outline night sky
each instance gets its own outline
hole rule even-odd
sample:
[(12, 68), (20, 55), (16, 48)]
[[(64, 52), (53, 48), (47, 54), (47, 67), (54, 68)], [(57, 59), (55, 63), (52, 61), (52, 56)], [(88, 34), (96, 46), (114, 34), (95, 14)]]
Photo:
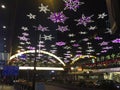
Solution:
[[(120, 45), (120, 37), (118, 29), (115, 33), (109, 33), (111, 29), (108, 12), (107, 9), (105, 0), (17, 0), (15, 11), (14, 19), (15, 19), (13, 34), (13, 39), (12, 43), (13, 43), (12, 55), (16, 53), (17, 51), (18, 50), (23, 51), (30, 50), (34, 50), (35, 48), (52, 53), (59, 57), (65, 62), (70, 62), (74, 57), (82, 55), (91, 55), (97, 57), (120, 53), (119, 52), (120, 48), (119, 43)], [(51, 58), (47, 57), (49, 56), (44, 55), (40, 55), (43, 60), (44, 61)], [(41, 6), (47, 7), (47, 11), (40, 11)], [(28, 16), (33, 15), (33, 18)], [(39, 41), (39, 36), (41, 36), (41, 38)], [(30, 58), (28, 57), (26, 56), (26, 58)]]

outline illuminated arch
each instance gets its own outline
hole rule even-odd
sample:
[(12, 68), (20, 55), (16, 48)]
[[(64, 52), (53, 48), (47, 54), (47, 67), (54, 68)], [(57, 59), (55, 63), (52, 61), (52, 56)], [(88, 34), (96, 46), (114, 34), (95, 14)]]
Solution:
[(89, 55), (79, 55), (81, 56), (74, 57), (72, 62), (70, 64), (72, 65), (79, 60), (85, 58), (86, 57), (93, 58), (97, 58), (95, 56)]
[[(63, 66), (67, 66), (65, 64), (60, 58), (53, 54), (46, 51), (38, 50), (36, 51), (40, 53), (46, 54), (53, 57), (59, 61)], [(11, 56), (10, 59), (10, 60), (14, 58), (19, 56), (20, 55), (28, 53), (35, 53), (35, 50), (28, 50), (26, 51), (17, 53), (17, 54)]]

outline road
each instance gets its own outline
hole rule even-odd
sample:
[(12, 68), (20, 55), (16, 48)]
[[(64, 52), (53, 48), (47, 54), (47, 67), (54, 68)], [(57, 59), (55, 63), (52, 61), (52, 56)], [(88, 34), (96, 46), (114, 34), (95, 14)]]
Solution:
[(62, 88), (58, 87), (49, 85), (45, 85), (45, 90), (69, 90), (67, 89)]

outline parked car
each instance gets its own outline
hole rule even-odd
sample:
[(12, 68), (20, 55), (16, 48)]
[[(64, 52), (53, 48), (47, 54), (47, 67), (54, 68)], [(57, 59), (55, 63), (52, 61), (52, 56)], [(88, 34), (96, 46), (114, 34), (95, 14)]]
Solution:
[(95, 85), (97, 88), (101, 88), (107, 90), (120, 90), (120, 83), (116, 81), (110, 80), (98, 80), (95, 84)]

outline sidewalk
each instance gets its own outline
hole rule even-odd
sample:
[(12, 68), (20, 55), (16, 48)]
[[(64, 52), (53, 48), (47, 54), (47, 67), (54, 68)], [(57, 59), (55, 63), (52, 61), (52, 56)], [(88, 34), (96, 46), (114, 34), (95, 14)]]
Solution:
[(11, 86), (4, 85), (0, 85), (0, 90), (13, 90), (15, 89)]

